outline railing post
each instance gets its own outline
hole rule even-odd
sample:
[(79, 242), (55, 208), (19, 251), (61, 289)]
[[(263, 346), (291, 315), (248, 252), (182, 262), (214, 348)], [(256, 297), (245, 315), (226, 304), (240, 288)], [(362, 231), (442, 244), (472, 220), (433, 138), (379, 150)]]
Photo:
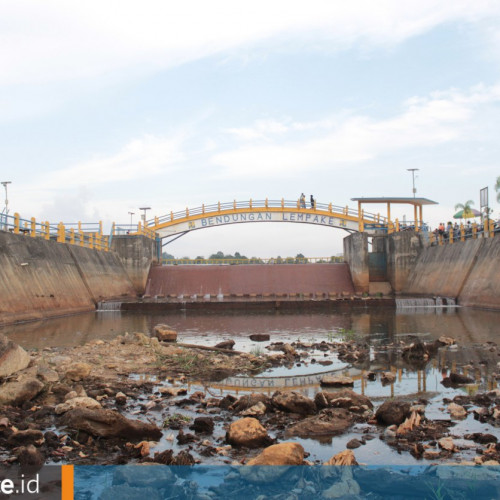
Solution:
[(282, 198), (281, 201), (281, 207), (284, 208), (284, 198)]
[(268, 199), (266, 196), (265, 203), (265, 207), (267, 210), (268, 206)]
[(14, 232), (15, 234), (19, 234), (20, 232), (20, 217), (19, 213), (16, 212), (14, 215)]
[(48, 221), (45, 221), (44, 228), (44, 236), (45, 240), (49, 240), (50, 238), (50, 225)]
[(462, 242), (465, 241), (465, 228), (463, 224), (464, 223), (461, 223), (460, 228), (460, 238)]
[(477, 239), (477, 224), (475, 221), (472, 225), (472, 237), (473, 239)]
[(330, 201), (329, 206), (329, 212), (332, 213), (333, 209), (332, 208), (332, 204)]
[(83, 247), (85, 242), (85, 236), (83, 232), (84, 231), (79, 230), (78, 232), (79, 238), (79, 246)]
[(254, 208), (252, 206), (252, 199), (250, 199), (249, 206), (250, 209)]
[(36, 221), (35, 217), (32, 217), (31, 220), (31, 228), (30, 235), (31, 237), (35, 237), (36, 235)]
[(221, 205), (219, 200), (218, 202), (218, 212), (222, 211), (221, 210)]
[(158, 216), (155, 216), (154, 220), (155, 226), (158, 226), (159, 222), (159, 220)]
[(345, 211), (345, 215), (348, 215), (348, 207), (346, 204)]
[(449, 239), (449, 243), (452, 244), (453, 244), (454, 240), (454, 231), (453, 226), (451, 226), (448, 232)]
[(58, 233), (57, 242), (62, 243), (66, 242), (65, 241), (65, 227), (63, 223), (61, 221), (58, 226)]
[[(189, 210), (187, 206), (186, 209), (186, 217), (189, 217)], [(146, 223), (145, 224), (146, 226)]]
[(102, 221), (99, 221), (99, 235), (102, 235), (103, 234), (102, 229)]
[(396, 232), (399, 232), (400, 231), (400, 227), (398, 218), (395, 219)]
[(70, 244), (74, 245), (75, 243), (75, 232), (74, 228), (71, 228), (70, 233)]
[(79, 233), (81, 230), (82, 232), (81, 221), (78, 221), (78, 229)]
[(173, 211), (171, 211), (170, 216), (172, 222), (174, 219)]
[(202, 204), (202, 212), (204, 215), (205, 211), (205, 206), (206, 205)]
[(94, 233), (90, 233), (89, 236), (89, 248), (93, 249), (94, 247)]
[(300, 199), (298, 199), (297, 202), (297, 209), (300, 209)]
[(233, 209), (236, 210), (237, 205), (236, 200), (233, 200)]

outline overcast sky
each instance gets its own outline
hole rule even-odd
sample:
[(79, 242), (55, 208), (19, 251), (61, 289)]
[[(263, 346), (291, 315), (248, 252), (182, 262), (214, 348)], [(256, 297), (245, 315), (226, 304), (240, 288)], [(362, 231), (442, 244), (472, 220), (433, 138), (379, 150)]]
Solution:
[[(9, 181), (10, 212), (53, 222), (96, 221), (130, 223), (130, 211), (136, 223), (141, 205), (153, 207), (148, 215), (161, 215), (187, 207), (246, 199), (297, 199), (302, 191), (321, 202), (355, 206), (352, 197), (413, 195), (410, 168), (419, 168), (416, 179), (417, 195), (437, 201), (440, 205), (424, 209), (424, 218), (433, 226), (452, 217), (454, 204), (471, 199), (479, 209), (479, 189), (488, 186), (495, 217), (500, 214), (493, 187), (500, 170), (500, 1), (324, 0), (126, 1), (1, 0), (0, 5), (0, 181)], [(166, 248), (176, 256), (208, 255), (219, 250), (261, 256), (304, 254), (310, 256), (334, 255), (342, 251), (342, 230), (305, 225), (258, 223), (195, 231)], [(412, 218), (412, 209), (393, 214)]]

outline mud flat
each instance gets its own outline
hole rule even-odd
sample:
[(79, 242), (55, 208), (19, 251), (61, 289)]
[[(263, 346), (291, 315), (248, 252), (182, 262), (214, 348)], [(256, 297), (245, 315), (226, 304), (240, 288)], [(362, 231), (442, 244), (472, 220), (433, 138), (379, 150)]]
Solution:
[[(491, 342), (475, 347), (481, 351), (477, 363), (448, 336), (430, 343), (411, 338), (374, 347), (346, 332), (344, 338), (318, 342), (267, 342), (262, 349), (247, 353), (233, 351), (231, 340), (217, 346), (183, 345), (180, 337), (177, 342), (164, 342), (140, 333), (121, 335), (110, 341), (97, 340), (75, 348), (48, 348), (28, 353), (5, 337), (1, 339), (0, 434), (0, 463), (34, 465), (53, 463), (92, 464), (127, 464), (142, 463), (170, 465), (216, 464), (294, 465), (380, 463), (381, 456), (385, 463), (499, 465), (500, 390), (496, 389), (498, 348)], [(439, 360), (444, 363), (439, 385), (411, 393), (370, 396), (370, 386), (384, 387), (393, 391), (403, 370), (420, 373)], [(310, 392), (289, 384), (280, 386), (251, 384), (244, 388), (230, 385), (236, 379), (267, 380), (293, 376), (299, 368), (322, 376), (309, 378)], [(395, 369), (389, 370), (376, 360), (386, 360)]]

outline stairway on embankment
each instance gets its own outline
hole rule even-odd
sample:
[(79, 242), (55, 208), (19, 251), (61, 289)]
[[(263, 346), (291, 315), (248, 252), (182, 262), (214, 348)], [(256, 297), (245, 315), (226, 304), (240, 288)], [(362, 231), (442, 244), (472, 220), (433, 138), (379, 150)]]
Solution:
[(327, 296), (345, 294), (350, 295), (354, 294), (354, 288), (348, 266), (343, 263), (322, 264), (318, 263), (310, 264), (284, 264), (218, 265), (197, 265), (155, 266), (151, 268), (148, 278), (145, 294), (154, 297), (188, 297), (196, 295), (202, 297), (207, 295), (214, 296), (233, 296), (233, 297), (254, 295), (262, 297), (274, 295), (289, 296), (294, 294), (299, 297), (303, 295)]

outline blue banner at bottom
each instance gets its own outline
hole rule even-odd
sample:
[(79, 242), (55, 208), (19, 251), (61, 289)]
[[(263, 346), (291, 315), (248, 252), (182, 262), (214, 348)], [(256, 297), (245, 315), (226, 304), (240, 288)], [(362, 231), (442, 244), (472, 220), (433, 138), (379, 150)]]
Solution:
[(295, 500), (316, 498), (369, 499), (500, 499), (500, 467), (496, 466), (286, 466), (179, 466), (136, 465), (132, 466), (74, 466), (74, 499), (79, 500), (140, 500), (180, 499), (205, 500), (226, 499), (251, 500), (280, 499)]

